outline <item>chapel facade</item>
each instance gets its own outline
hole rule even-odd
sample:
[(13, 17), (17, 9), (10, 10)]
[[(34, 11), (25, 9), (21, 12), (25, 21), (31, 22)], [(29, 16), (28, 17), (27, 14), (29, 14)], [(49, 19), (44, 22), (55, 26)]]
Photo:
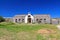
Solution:
[(26, 14), (28, 15), (24, 14), (26, 15), (16, 15), (12, 18), (12, 22), (17, 23), (42, 23), (46, 24), (46, 23), (50, 24), (50, 21), (51, 19), (49, 14), (37, 14), (33, 15), (30, 13)]

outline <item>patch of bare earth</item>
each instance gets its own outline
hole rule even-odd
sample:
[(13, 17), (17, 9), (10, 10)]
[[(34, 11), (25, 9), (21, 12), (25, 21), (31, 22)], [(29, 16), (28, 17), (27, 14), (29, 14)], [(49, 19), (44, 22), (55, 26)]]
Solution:
[(49, 37), (52, 33), (54, 35), (51, 35), (55, 37), (56, 31), (55, 30), (47, 29), (41, 29), (37, 31), (37, 33), (42, 35), (44, 37), (49, 39), (47, 40), (58, 40), (55, 38), (51, 38)]
[(41, 29), (37, 31), (37, 33), (44, 34), (56, 33), (56, 31), (55, 30), (47, 29)]

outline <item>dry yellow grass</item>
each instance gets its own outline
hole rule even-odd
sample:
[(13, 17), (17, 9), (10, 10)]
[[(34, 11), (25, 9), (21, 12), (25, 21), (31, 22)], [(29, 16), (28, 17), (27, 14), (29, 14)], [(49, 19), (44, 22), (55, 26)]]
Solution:
[(60, 40), (60, 30), (57, 29), (56, 25), (46, 24), (22, 24), (8, 23), (0, 23), (0, 40)]

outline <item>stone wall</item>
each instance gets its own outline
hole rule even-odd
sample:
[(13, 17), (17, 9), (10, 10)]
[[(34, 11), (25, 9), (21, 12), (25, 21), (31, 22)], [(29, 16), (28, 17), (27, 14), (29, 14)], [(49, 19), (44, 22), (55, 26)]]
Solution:
[[(50, 24), (60, 24), (60, 18), (50, 18), (50, 15), (45, 15), (47, 14), (43, 15), (44, 14), (40, 15), (32, 15), (34, 18), (34, 23), (39, 23), (48, 24), (52, 23)], [(26, 15), (15, 15), (14, 17), (10, 18), (5, 18), (5, 21), (8, 22), (21, 23), (25, 23), (25, 19)]]
[(50, 15), (34, 15), (35, 22), (38, 23), (50, 23)]
[(51, 24), (60, 24), (60, 18), (51, 18)]
[(26, 21), (25, 20), (25, 15), (17, 15), (13, 17), (13, 21), (19, 23)]

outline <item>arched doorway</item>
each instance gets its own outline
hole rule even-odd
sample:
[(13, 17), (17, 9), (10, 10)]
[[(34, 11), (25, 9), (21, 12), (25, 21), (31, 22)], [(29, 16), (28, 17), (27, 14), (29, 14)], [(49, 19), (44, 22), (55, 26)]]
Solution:
[(29, 24), (30, 22), (31, 24), (31, 17), (32, 16), (28, 15), (28, 20), (27, 18)]
[(30, 23), (34, 22), (34, 17), (30, 14), (29, 14), (25, 16), (25, 23)]
[(31, 18), (28, 18), (28, 23), (31, 23)]

